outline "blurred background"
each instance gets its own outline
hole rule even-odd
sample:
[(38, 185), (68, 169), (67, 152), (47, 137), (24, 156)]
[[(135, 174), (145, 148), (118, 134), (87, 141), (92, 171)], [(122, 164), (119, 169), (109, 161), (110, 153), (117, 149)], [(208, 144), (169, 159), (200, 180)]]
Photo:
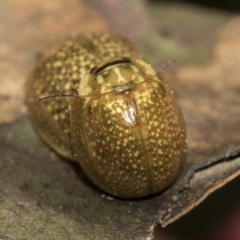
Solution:
[(148, 0), (151, 2), (159, 2), (174, 3), (178, 2), (186, 4), (195, 4), (200, 6), (207, 7), (215, 9), (221, 9), (225, 11), (229, 11), (238, 12), (240, 9), (240, 2), (237, 0), (233, 0), (227, 1), (221, 0), (217, 1), (211, 0), (177, 0)]

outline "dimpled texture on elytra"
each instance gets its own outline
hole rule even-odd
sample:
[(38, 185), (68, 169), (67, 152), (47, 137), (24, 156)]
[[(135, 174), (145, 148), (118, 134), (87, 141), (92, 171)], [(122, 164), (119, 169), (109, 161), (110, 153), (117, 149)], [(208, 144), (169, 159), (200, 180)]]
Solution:
[[(106, 191), (114, 195), (129, 198), (135, 198), (150, 195), (159, 192), (171, 184), (181, 169), (184, 162), (185, 152), (185, 132), (183, 120), (176, 111), (177, 107), (175, 101), (171, 96), (171, 93), (162, 85), (153, 81), (140, 84), (133, 90), (126, 94), (119, 95), (113, 92), (102, 96), (96, 99), (87, 98), (73, 100), (71, 107), (71, 111), (78, 114), (72, 115), (71, 121), (73, 128), (72, 140), (75, 147), (75, 151), (86, 173), (95, 183)], [(86, 148), (82, 149), (83, 144)]]

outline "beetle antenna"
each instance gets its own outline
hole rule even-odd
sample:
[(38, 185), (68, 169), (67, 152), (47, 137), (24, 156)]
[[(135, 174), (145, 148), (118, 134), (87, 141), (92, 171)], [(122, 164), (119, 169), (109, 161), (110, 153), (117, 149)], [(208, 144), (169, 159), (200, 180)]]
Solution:
[(165, 64), (162, 65), (158, 71), (159, 72), (166, 68), (177, 61), (178, 60), (174, 59), (172, 60), (171, 60)]
[(74, 94), (54, 94), (52, 95), (47, 96), (37, 99), (39, 100), (35, 100), (38, 102), (51, 98), (63, 97), (74, 98), (78, 96)]

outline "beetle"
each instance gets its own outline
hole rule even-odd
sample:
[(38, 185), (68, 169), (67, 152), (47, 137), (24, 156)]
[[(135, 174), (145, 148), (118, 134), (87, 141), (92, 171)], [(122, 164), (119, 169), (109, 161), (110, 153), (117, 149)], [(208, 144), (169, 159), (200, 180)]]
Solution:
[[(186, 156), (186, 129), (182, 113), (163, 74), (155, 71), (127, 41), (117, 36), (106, 33), (88, 33), (81, 35), (75, 35), (56, 43), (45, 51), (27, 83), (25, 101), (28, 108), (33, 125), (43, 140), (61, 156), (78, 162), (91, 180), (103, 190), (114, 196), (122, 198), (139, 198), (155, 194), (162, 191), (172, 184), (179, 174), (184, 164)], [(40, 99), (45, 101), (35, 101)]]

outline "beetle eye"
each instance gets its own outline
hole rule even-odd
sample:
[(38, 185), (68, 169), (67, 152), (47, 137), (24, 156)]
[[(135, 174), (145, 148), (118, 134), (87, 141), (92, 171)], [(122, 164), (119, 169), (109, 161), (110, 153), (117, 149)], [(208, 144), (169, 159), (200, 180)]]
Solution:
[(90, 69), (90, 74), (96, 73), (94, 72), (98, 69), (97, 68), (95, 65), (94, 67)]

